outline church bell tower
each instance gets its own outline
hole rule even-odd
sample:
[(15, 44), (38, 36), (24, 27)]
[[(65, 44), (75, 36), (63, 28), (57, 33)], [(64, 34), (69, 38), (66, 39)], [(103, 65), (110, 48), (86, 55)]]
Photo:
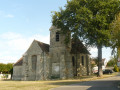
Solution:
[(67, 60), (70, 55), (70, 49), (71, 51), (70, 47), (71, 43), (68, 44), (69, 48), (69, 50), (67, 46), (64, 42), (65, 38), (65, 35), (60, 33), (60, 29), (56, 28), (55, 26), (51, 26), (50, 31), (50, 50), (49, 54), (50, 52), (50, 56), (51, 60), (50, 58), (51, 64), (51, 76), (54, 77), (58, 78), (56, 77), (61, 78), (66, 78), (66, 72), (65, 74), (66, 70), (66, 64)]

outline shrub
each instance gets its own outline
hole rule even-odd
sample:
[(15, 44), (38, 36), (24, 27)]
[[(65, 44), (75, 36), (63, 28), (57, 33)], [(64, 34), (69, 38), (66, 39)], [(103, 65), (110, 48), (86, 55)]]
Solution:
[(118, 69), (117, 65), (114, 66), (114, 71), (117, 72), (119, 72), (119, 67)]

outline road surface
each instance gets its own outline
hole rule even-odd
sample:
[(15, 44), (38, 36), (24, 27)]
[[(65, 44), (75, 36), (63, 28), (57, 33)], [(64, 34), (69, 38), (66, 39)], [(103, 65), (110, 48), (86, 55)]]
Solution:
[(120, 90), (120, 88), (118, 88), (118, 83), (120, 83), (120, 75), (112, 77), (96, 80), (92, 81), (81, 82), (76, 84), (75, 84), (63, 86), (51, 89), (52, 90)]

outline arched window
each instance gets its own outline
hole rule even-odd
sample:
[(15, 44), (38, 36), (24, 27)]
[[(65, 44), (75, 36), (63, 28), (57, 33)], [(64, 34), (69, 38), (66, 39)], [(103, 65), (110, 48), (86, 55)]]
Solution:
[(36, 54), (35, 56), (34, 54), (32, 57), (32, 69), (35, 70), (36, 70), (37, 58)]
[(72, 57), (72, 62), (73, 68), (75, 65), (75, 59), (73, 55)]
[(59, 32), (56, 32), (56, 40), (58, 43), (59, 39)]
[(84, 56), (81, 57), (82, 61), (82, 65), (84, 65)]

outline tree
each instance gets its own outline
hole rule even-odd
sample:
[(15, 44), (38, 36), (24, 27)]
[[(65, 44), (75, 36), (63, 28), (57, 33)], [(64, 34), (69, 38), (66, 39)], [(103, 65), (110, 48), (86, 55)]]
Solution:
[(111, 36), (112, 34), (111, 40), (113, 52), (114, 54), (116, 47), (117, 49), (117, 58), (120, 58), (120, 12), (118, 15), (117, 13), (115, 20), (110, 24)]
[(6, 64), (0, 63), (0, 72), (5, 73), (9, 73), (7, 74), (12, 73), (13, 64), (11, 63)]
[(7, 65), (6, 63), (6, 68), (8, 72), (8, 73), (12, 73), (12, 71), (11, 71), (13, 68), (13, 64), (9, 63)]
[(114, 67), (112, 66), (117, 65), (117, 58), (115, 57), (113, 57), (108, 61), (107, 66), (111, 66)]
[(102, 76), (102, 48), (103, 46), (107, 46), (109, 44), (110, 34), (109, 29), (109, 25), (114, 19), (116, 14), (120, 11), (120, 6), (119, 8), (120, 2), (119, 0), (68, 0), (66, 5), (65, 8), (65, 9), (60, 8), (60, 11), (54, 13), (52, 17), (52, 21), (53, 25), (59, 28), (61, 28), (61, 33), (63, 33), (65, 34), (67, 38), (65, 39), (68, 39), (64, 41), (68, 41), (66, 43), (70, 42), (69, 41), (68, 37), (67, 37), (67, 33), (71, 33), (73, 38), (74, 38), (78, 37), (80, 40), (84, 40), (84, 42), (88, 45), (92, 46), (96, 46), (98, 49), (98, 58), (99, 62), (98, 69), (98, 76)]
[(1, 63), (0, 64), (0, 74), (2, 71), (3, 73), (5, 69), (5, 65)]

